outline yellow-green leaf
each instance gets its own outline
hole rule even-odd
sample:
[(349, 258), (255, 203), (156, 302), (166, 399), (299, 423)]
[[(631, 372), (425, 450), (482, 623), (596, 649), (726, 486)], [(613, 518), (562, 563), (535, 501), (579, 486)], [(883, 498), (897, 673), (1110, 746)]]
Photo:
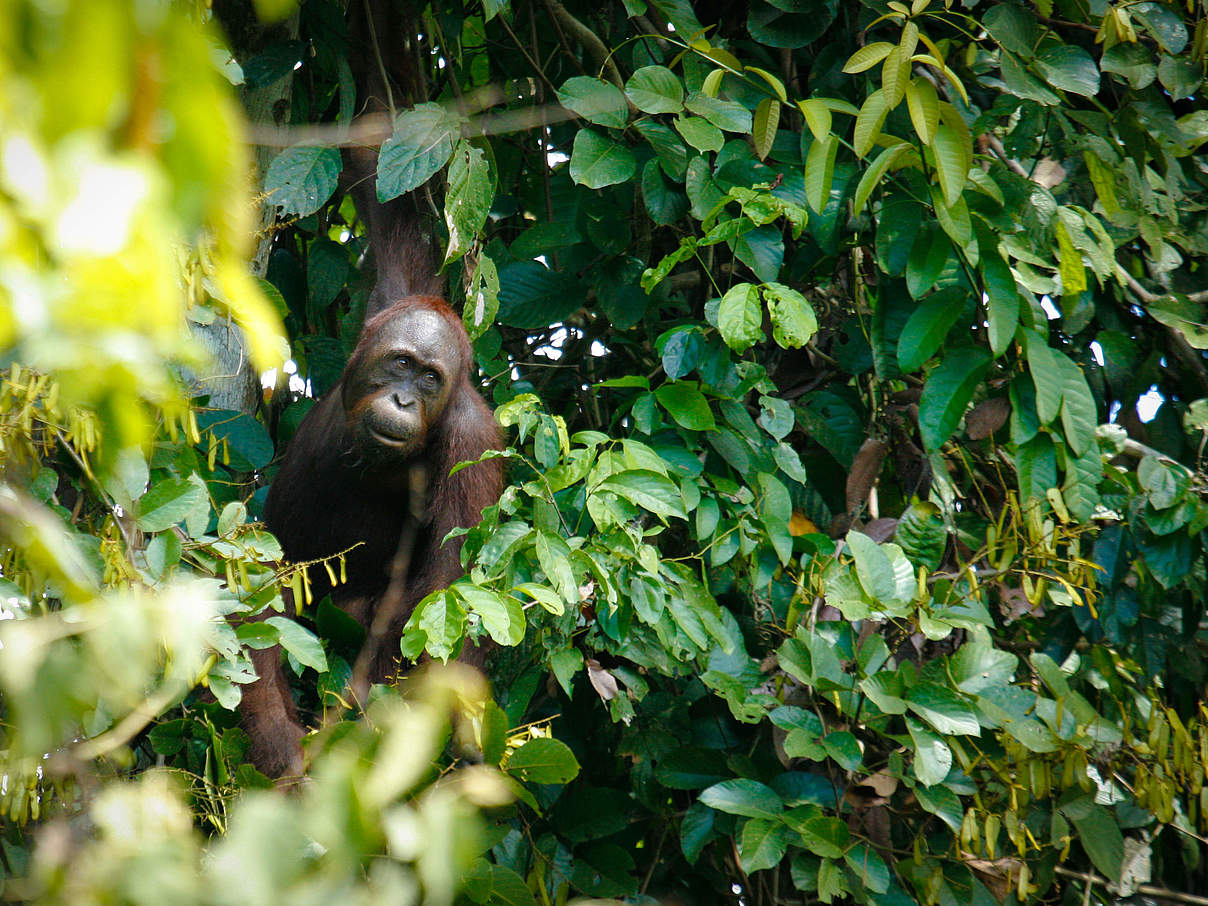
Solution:
[(911, 119), (917, 135), (923, 143), (929, 145), (933, 141), (939, 120), (939, 105), (938, 96), (934, 87), (930, 81), (924, 78), (911, 79), (906, 89), (906, 98)]
[(894, 48), (885, 58), (882, 68), (882, 89), (885, 93), (887, 108), (891, 110), (897, 106), (905, 96), (906, 87), (910, 79), (910, 70), (909, 55), (903, 55), (903, 50), (900, 46)]
[(1074, 296), (1086, 290), (1087, 280), (1081, 254), (1075, 247), (1067, 229), (1060, 219), (1056, 219), (1055, 226), (1059, 255), (1059, 272), (1062, 283), (1062, 292), (1064, 296)]
[(838, 145), (838, 141), (834, 135), (827, 135), (824, 139), (815, 141), (810, 147), (807, 157), (804, 176), (807, 202), (814, 211), (820, 213), (829, 199)]
[(861, 178), (854, 196), (854, 210), (858, 212), (863, 206), (873, 190), (883, 177), (887, 171), (898, 159), (905, 152), (911, 148), (910, 144), (904, 141), (890, 146), (883, 150), (865, 172)]
[(1099, 201), (1108, 217), (1113, 218), (1121, 212), (1116, 194), (1114, 176), (1108, 167), (1090, 150), (1084, 152), (1084, 158), (1092, 185)]
[(942, 124), (937, 127), (932, 147), (938, 180), (946, 203), (950, 208), (959, 199), (964, 187), (969, 167), (969, 163), (964, 146), (955, 130), (946, 124)]
[(773, 98), (765, 98), (759, 104), (754, 115), (752, 137), (754, 141), (756, 154), (762, 161), (771, 150), (779, 123), (781, 104)]
[(754, 73), (763, 78), (776, 94), (781, 102), (787, 102), (787, 92), (781, 80), (771, 73), (761, 68), (752, 66), (746, 66), (745, 71)]
[(703, 81), (701, 90), (703, 94), (709, 97), (717, 97), (722, 80), (725, 74), (725, 70), (720, 68), (712, 71)]
[(850, 57), (843, 69), (844, 73), (853, 74), (865, 71), (885, 59), (896, 46), (890, 42), (874, 42), (859, 49)]
[(816, 140), (821, 141), (830, 133), (832, 122), (831, 111), (824, 101), (816, 99), (798, 101), (798, 106), (811, 132)]
[(887, 100), (883, 89), (878, 89), (867, 98), (861, 108), (856, 121), (853, 137), (854, 150), (859, 157), (864, 157), (874, 145), (888, 112)]
[(902, 36), (899, 43), (902, 53), (902, 59), (908, 61), (913, 54), (918, 44), (920, 32), (917, 25), (913, 22), (907, 22), (903, 29)]

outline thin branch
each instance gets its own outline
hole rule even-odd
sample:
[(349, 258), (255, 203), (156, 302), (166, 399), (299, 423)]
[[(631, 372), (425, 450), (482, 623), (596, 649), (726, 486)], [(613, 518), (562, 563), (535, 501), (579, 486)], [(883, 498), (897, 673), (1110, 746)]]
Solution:
[[(1171, 902), (1190, 904), (1194, 906), (1208, 906), (1208, 897), (1203, 897), (1146, 884), (1138, 884), (1135, 889), (1135, 893)], [(1065, 877), (1082, 881), (1086, 883), (1109, 888), (1115, 887), (1107, 879), (1091, 873), (1077, 872), (1057, 865), (1055, 872)]]
[(575, 38), (601, 67), (609, 80), (619, 87), (623, 87), (624, 82), (603, 41), (589, 28), (572, 15), (559, 0), (545, 0), (545, 4), (559, 25)]
[(393, 121), (396, 111), (394, 100), (389, 78), (387, 74), (381, 52), (380, 43), (376, 31), (373, 13), (369, 0), (363, 0), (364, 9), (375, 59), (386, 95), (387, 104), (391, 121)]
[[(277, 126), (265, 123), (252, 124), (249, 128), (249, 139), (252, 144), (265, 147), (285, 148), (300, 145), (355, 148), (378, 147), (392, 134), (392, 122), (383, 114), (367, 114), (357, 118), (352, 124), (337, 124), (302, 126)], [(575, 115), (559, 104), (531, 105), (515, 110), (486, 111), (465, 121), (460, 132), (464, 136), (509, 134), (573, 119)]]
[(80, 743), (69, 750), (69, 754), (85, 762), (104, 756), (133, 739), (147, 724), (161, 713), (186, 691), (184, 686), (178, 683), (164, 685), (153, 697), (144, 700), (114, 727), (98, 736)]
[[(1173, 298), (1174, 293), (1155, 294), (1145, 289), (1143, 285), (1125, 269), (1121, 268), (1121, 272), (1124, 276), (1129, 288), (1143, 303), (1150, 304), (1160, 302), (1167, 298)], [(1196, 304), (1201, 304), (1208, 301), (1208, 290), (1183, 294), (1187, 301)]]

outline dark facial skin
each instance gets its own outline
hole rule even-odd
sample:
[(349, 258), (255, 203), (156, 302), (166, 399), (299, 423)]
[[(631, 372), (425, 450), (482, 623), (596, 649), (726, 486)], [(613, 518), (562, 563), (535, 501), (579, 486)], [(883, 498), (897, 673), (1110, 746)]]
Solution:
[(354, 432), (356, 446), (367, 459), (396, 459), (411, 455), (424, 447), (430, 425), (436, 424), (444, 412), (465, 364), (461, 361), (455, 328), (443, 317), (429, 309), (415, 308), (401, 313), (381, 326), (369, 347), (350, 370), (343, 396), (349, 425)]

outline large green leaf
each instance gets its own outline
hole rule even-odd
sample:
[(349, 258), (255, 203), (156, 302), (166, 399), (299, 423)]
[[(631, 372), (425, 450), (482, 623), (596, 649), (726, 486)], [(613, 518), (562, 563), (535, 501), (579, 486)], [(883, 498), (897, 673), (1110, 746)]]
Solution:
[(570, 162), (570, 173), (573, 180), (594, 190), (629, 180), (636, 172), (636, 160), (632, 152), (626, 146), (590, 129), (583, 129), (575, 136)]
[(771, 868), (777, 865), (785, 855), (790, 839), (790, 831), (782, 822), (775, 820), (752, 818), (743, 827), (739, 844), (739, 849), (743, 870), (749, 874), (759, 870)]
[(265, 622), (277, 629), (279, 641), (282, 647), (300, 663), (321, 673), (327, 670), (327, 660), (322, 645), (316, 636), (300, 624), (285, 617), (275, 616), (268, 618)]
[(542, 784), (565, 784), (577, 776), (580, 769), (579, 764), (570, 748), (558, 739), (539, 737), (527, 741), (513, 752), (506, 763), (506, 772), (526, 782)]
[(677, 113), (683, 108), (683, 82), (670, 70), (663, 66), (653, 65), (638, 69), (630, 78), (626, 84), (625, 92), (631, 102), (640, 110), (648, 114)]
[(624, 128), (628, 119), (628, 107), (624, 93), (617, 87), (606, 80), (584, 76), (576, 76), (567, 80), (557, 91), (558, 102), (590, 123), (607, 127)]
[(1094, 865), (1100, 871), (1111, 881), (1119, 882), (1124, 855), (1124, 839), (1118, 825), (1111, 812), (1099, 805), (1092, 805), (1085, 814), (1079, 814), (1078, 817), (1068, 816), (1078, 832), (1078, 840)]
[(381, 201), (387, 201), (422, 185), (442, 168), (451, 156), (454, 144), (460, 133), (460, 120), (449, 114), (442, 105), (427, 102), (396, 116), (392, 134), (382, 145), (378, 159), (377, 197)]
[(187, 479), (167, 478), (157, 482), (137, 501), (134, 515), (136, 525), (144, 532), (156, 532), (163, 531), (185, 519), (206, 499), (204, 485)]
[(986, 303), (989, 338), (992, 352), (997, 356), (1004, 353), (1014, 338), (1019, 319), (1020, 297), (1014, 277), (1009, 266), (996, 251), (982, 247), (981, 253), (981, 266), (987, 299)]
[(930, 373), (919, 404), (919, 428), (925, 447), (930, 450), (938, 450), (955, 430), (990, 362), (990, 355), (980, 348), (964, 347), (949, 351), (941, 363)]
[(718, 311), (718, 328), (727, 345), (741, 353), (764, 337), (762, 326), (763, 315), (757, 288), (750, 283), (740, 283), (730, 288), (722, 298)]
[(944, 735), (980, 735), (980, 724), (972, 707), (953, 691), (936, 683), (923, 681), (908, 690), (906, 698), (909, 709), (929, 723), (935, 730)]
[(765, 784), (749, 779), (734, 779), (720, 782), (709, 787), (702, 792), (699, 798), (702, 803), (718, 811), (753, 818), (777, 819), (784, 810), (784, 803), (778, 794)]
[(271, 202), (288, 214), (306, 216), (318, 210), (335, 191), (342, 168), (342, 160), (338, 149), (309, 146), (295, 146), (284, 150), (271, 161), (265, 177), (265, 190)]
[(680, 381), (673, 381), (662, 385), (654, 391), (658, 401), (677, 423), (690, 430), (712, 431), (716, 427), (714, 417), (706, 398), (694, 385)]
[(1069, 44), (1061, 44), (1044, 50), (1036, 59), (1036, 66), (1045, 77), (1049, 84), (1060, 89), (1093, 98), (1099, 91), (1099, 70), (1093, 58), (1083, 48)]

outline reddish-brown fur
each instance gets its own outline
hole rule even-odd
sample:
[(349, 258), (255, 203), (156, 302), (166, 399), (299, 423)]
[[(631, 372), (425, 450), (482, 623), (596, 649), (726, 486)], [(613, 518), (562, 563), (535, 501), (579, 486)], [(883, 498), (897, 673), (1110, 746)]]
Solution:
[[(502, 464), (497, 460), (476, 464), (449, 475), (454, 465), (501, 446), (492, 413), (471, 381), (472, 350), (459, 317), (442, 298), (411, 294), (369, 318), (342, 377), (302, 421), (272, 485), (265, 508), (265, 522), (281, 542), (288, 561), (301, 562), (329, 556), (356, 546), (347, 556), (347, 583), (331, 587), (322, 568), (309, 570), (315, 600), (330, 592), (335, 603), (369, 629), (391, 582), (392, 570), (409, 511), (419, 510), (405, 589), (369, 678), (383, 680), (397, 658), (402, 626), (418, 601), (462, 575), (459, 538), (440, 544), (451, 529), (477, 524), (483, 508), (496, 502), (502, 487)], [(430, 425), (420, 449), (392, 458), (378, 450), (366, 451), (356, 433), (363, 400), (345, 398), (348, 387), (378, 353), (384, 326), (415, 307), (437, 312), (447, 324), (456, 348), (449, 351), (455, 383), (444, 409)], [(241, 712), (251, 739), (251, 760), (272, 777), (302, 772), (300, 740), (303, 735), (280, 661), (279, 648), (251, 652), (260, 680), (245, 688)], [(423, 501), (412, 501), (416, 466), (426, 475), (427, 492)]]

